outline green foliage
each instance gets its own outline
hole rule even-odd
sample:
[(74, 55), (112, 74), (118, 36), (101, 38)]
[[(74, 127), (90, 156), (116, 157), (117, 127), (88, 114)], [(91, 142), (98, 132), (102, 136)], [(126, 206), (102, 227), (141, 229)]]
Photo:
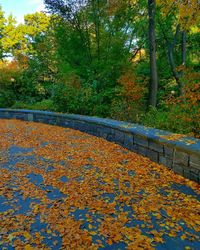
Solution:
[(139, 122), (144, 125), (150, 127), (171, 131), (177, 133), (194, 135), (198, 137), (200, 133), (200, 121), (195, 121), (193, 120), (189, 122), (188, 119), (184, 119), (184, 117), (188, 117), (188, 113), (183, 110), (181, 106), (177, 105), (173, 105), (169, 110), (158, 109), (152, 108), (146, 113), (141, 116)]
[(0, 90), (0, 108), (7, 108), (11, 107), (14, 103), (15, 99), (15, 95), (13, 91), (11, 90), (7, 90), (3, 89), (5, 90)]
[(91, 85), (96, 81), (97, 92), (103, 91), (106, 88), (115, 87), (123, 69), (130, 67), (130, 59), (132, 55), (133, 43), (135, 32), (135, 27), (130, 20), (131, 16), (134, 20), (134, 11), (128, 9), (129, 5), (128, 1), (124, 1), (125, 5), (120, 6), (112, 15), (106, 1), (100, 1), (98, 5), (97, 1), (92, 1), (84, 7), (84, 1), (76, 2), (77, 11), (71, 6), (73, 1), (68, 1), (58, 4), (54, 1), (48, 1), (47, 7), (54, 13), (64, 18), (54, 19), (55, 34), (57, 43), (57, 56), (59, 64), (58, 66), (61, 77), (66, 76), (70, 76), (72, 72), (76, 73), (84, 83), (86, 82)]
[(109, 103), (110, 104), (115, 94), (115, 89), (111, 88), (104, 91), (98, 92), (93, 88), (90, 85), (86, 84), (85, 85), (81, 87), (76, 88), (78, 87), (71, 86), (68, 84), (59, 84), (54, 86), (53, 93), (53, 102), (57, 111), (61, 112), (76, 113), (86, 115), (95, 115), (104, 117), (109, 116), (111, 111), (110, 107)]
[(5, 24), (5, 20), (4, 13), (0, 4), (0, 61), (3, 57), (3, 45), (2, 41), (3, 35)]
[(21, 109), (36, 110), (51, 111), (55, 111), (55, 108), (52, 100), (43, 100), (40, 102), (36, 102), (32, 104), (18, 101), (13, 104), (12, 107), (14, 109)]
[(176, 114), (177, 114), (177, 110), (176, 108), (171, 111), (171, 112), (161, 109), (159, 109), (151, 107), (149, 111), (141, 116), (140, 121), (140, 123), (145, 125), (149, 127), (153, 127), (155, 128), (167, 130), (175, 132), (185, 132), (185, 127), (184, 129), (185, 124), (184, 124), (180, 121), (176, 119), (174, 119)]
[(55, 104), (58, 111), (75, 113), (79, 113), (76, 111), (79, 111), (79, 97), (80, 93), (74, 88), (71, 88), (63, 84), (58, 84), (60, 85), (55, 86), (54, 90), (53, 99), (54, 104)]

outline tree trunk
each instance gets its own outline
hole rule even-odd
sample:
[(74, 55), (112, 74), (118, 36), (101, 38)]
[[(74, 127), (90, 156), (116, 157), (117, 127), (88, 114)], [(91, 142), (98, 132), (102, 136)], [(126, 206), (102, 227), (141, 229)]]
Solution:
[(156, 1), (154, 0), (148, 0), (148, 4), (149, 24), (149, 40), (150, 60), (150, 77), (149, 96), (149, 106), (151, 106), (155, 107), (157, 103), (157, 99), (158, 83), (157, 65), (156, 60), (156, 46), (155, 27), (155, 15)]
[[(182, 61), (183, 69), (181, 73), (181, 76), (183, 79), (184, 75), (184, 67), (186, 67), (186, 31), (183, 30), (182, 33)], [(183, 82), (180, 90), (180, 95), (184, 96), (185, 92), (184, 94), (184, 84)]]
[(94, 0), (92, 1), (93, 7), (94, 22), (95, 28), (96, 43), (97, 45), (97, 57), (99, 62), (100, 60), (100, 4), (99, 0)]
[(174, 49), (177, 42), (178, 37), (180, 32), (180, 25), (178, 24), (176, 28), (176, 30), (173, 40), (173, 42), (169, 43), (168, 46), (168, 54), (170, 66), (174, 77), (179, 87), (179, 93), (182, 88), (182, 83), (180, 79), (180, 71), (179, 73), (176, 69), (176, 65), (174, 59)]
[(185, 66), (186, 66), (186, 31), (182, 31), (182, 65)]
[[(178, 37), (180, 33), (180, 26), (178, 23), (176, 30), (174, 37), (174, 38), (173, 42), (168, 44), (168, 53), (169, 61), (172, 71), (173, 75), (175, 78), (179, 88), (179, 94), (180, 96), (184, 94), (184, 90), (183, 89), (184, 85), (183, 80), (182, 81), (184, 71), (183, 70), (179, 71), (177, 71), (176, 66), (174, 59), (174, 49), (177, 42)], [(182, 37), (181, 42), (182, 52), (181, 50), (182, 58), (182, 65), (185, 66), (186, 66), (186, 32), (184, 31), (181, 32)]]

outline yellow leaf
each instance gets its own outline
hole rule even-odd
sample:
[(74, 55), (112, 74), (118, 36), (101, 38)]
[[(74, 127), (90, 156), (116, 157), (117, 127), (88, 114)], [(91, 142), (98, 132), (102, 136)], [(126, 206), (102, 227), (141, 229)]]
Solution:
[(158, 243), (164, 243), (164, 241), (161, 237), (157, 236), (155, 238), (154, 236), (154, 241)]
[(26, 245), (24, 249), (27, 250), (34, 250), (34, 247), (33, 249), (29, 243), (28, 245)]
[(109, 245), (113, 245), (111, 244), (113, 243), (111, 239), (108, 239), (107, 242)]
[(187, 238), (186, 235), (183, 234), (180, 238), (183, 240), (185, 240)]
[(96, 235), (97, 233), (94, 231), (93, 231), (88, 232), (92, 235)]
[(122, 236), (119, 234), (117, 235), (113, 238), (114, 241), (117, 242), (121, 240)]
[(31, 236), (27, 231), (23, 233), (23, 235), (26, 239), (30, 239), (31, 237)]

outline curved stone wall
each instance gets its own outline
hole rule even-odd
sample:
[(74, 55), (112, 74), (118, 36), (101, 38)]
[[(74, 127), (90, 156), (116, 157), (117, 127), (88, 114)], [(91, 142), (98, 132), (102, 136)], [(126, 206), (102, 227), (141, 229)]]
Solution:
[(19, 119), (21, 120), (38, 122), (76, 129), (86, 133), (105, 138), (106, 140), (114, 142), (121, 145), (126, 148), (149, 158), (153, 161), (164, 165), (175, 172), (187, 178), (200, 183), (200, 140), (176, 134), (161, 130), (150, 128), (135, 124), (108, 119), (68, 114), (63, 114), (43, 111), (23, 110), (0, 109), (0, 119)]

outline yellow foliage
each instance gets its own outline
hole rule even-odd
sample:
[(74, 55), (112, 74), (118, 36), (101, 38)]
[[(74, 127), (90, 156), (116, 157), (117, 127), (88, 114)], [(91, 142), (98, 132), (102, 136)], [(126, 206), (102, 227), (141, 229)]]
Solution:
[(172, 10), (176, 10), (177, 16), (178, 16), (178, 20), (181, 25), (183, 29), (188, 29), (192, 26), (196, 24), (200, 19), (200, 10), (199, 1), (197, 0), (192, 0), (188, 1), (180, 0), (176, 1), (172, 0), (164, 1), (166, 0), (158, 0), (157, 3), (161, 8), (162, 10), (162, 14), (164, 15), (168, 15), (171, 11)]

